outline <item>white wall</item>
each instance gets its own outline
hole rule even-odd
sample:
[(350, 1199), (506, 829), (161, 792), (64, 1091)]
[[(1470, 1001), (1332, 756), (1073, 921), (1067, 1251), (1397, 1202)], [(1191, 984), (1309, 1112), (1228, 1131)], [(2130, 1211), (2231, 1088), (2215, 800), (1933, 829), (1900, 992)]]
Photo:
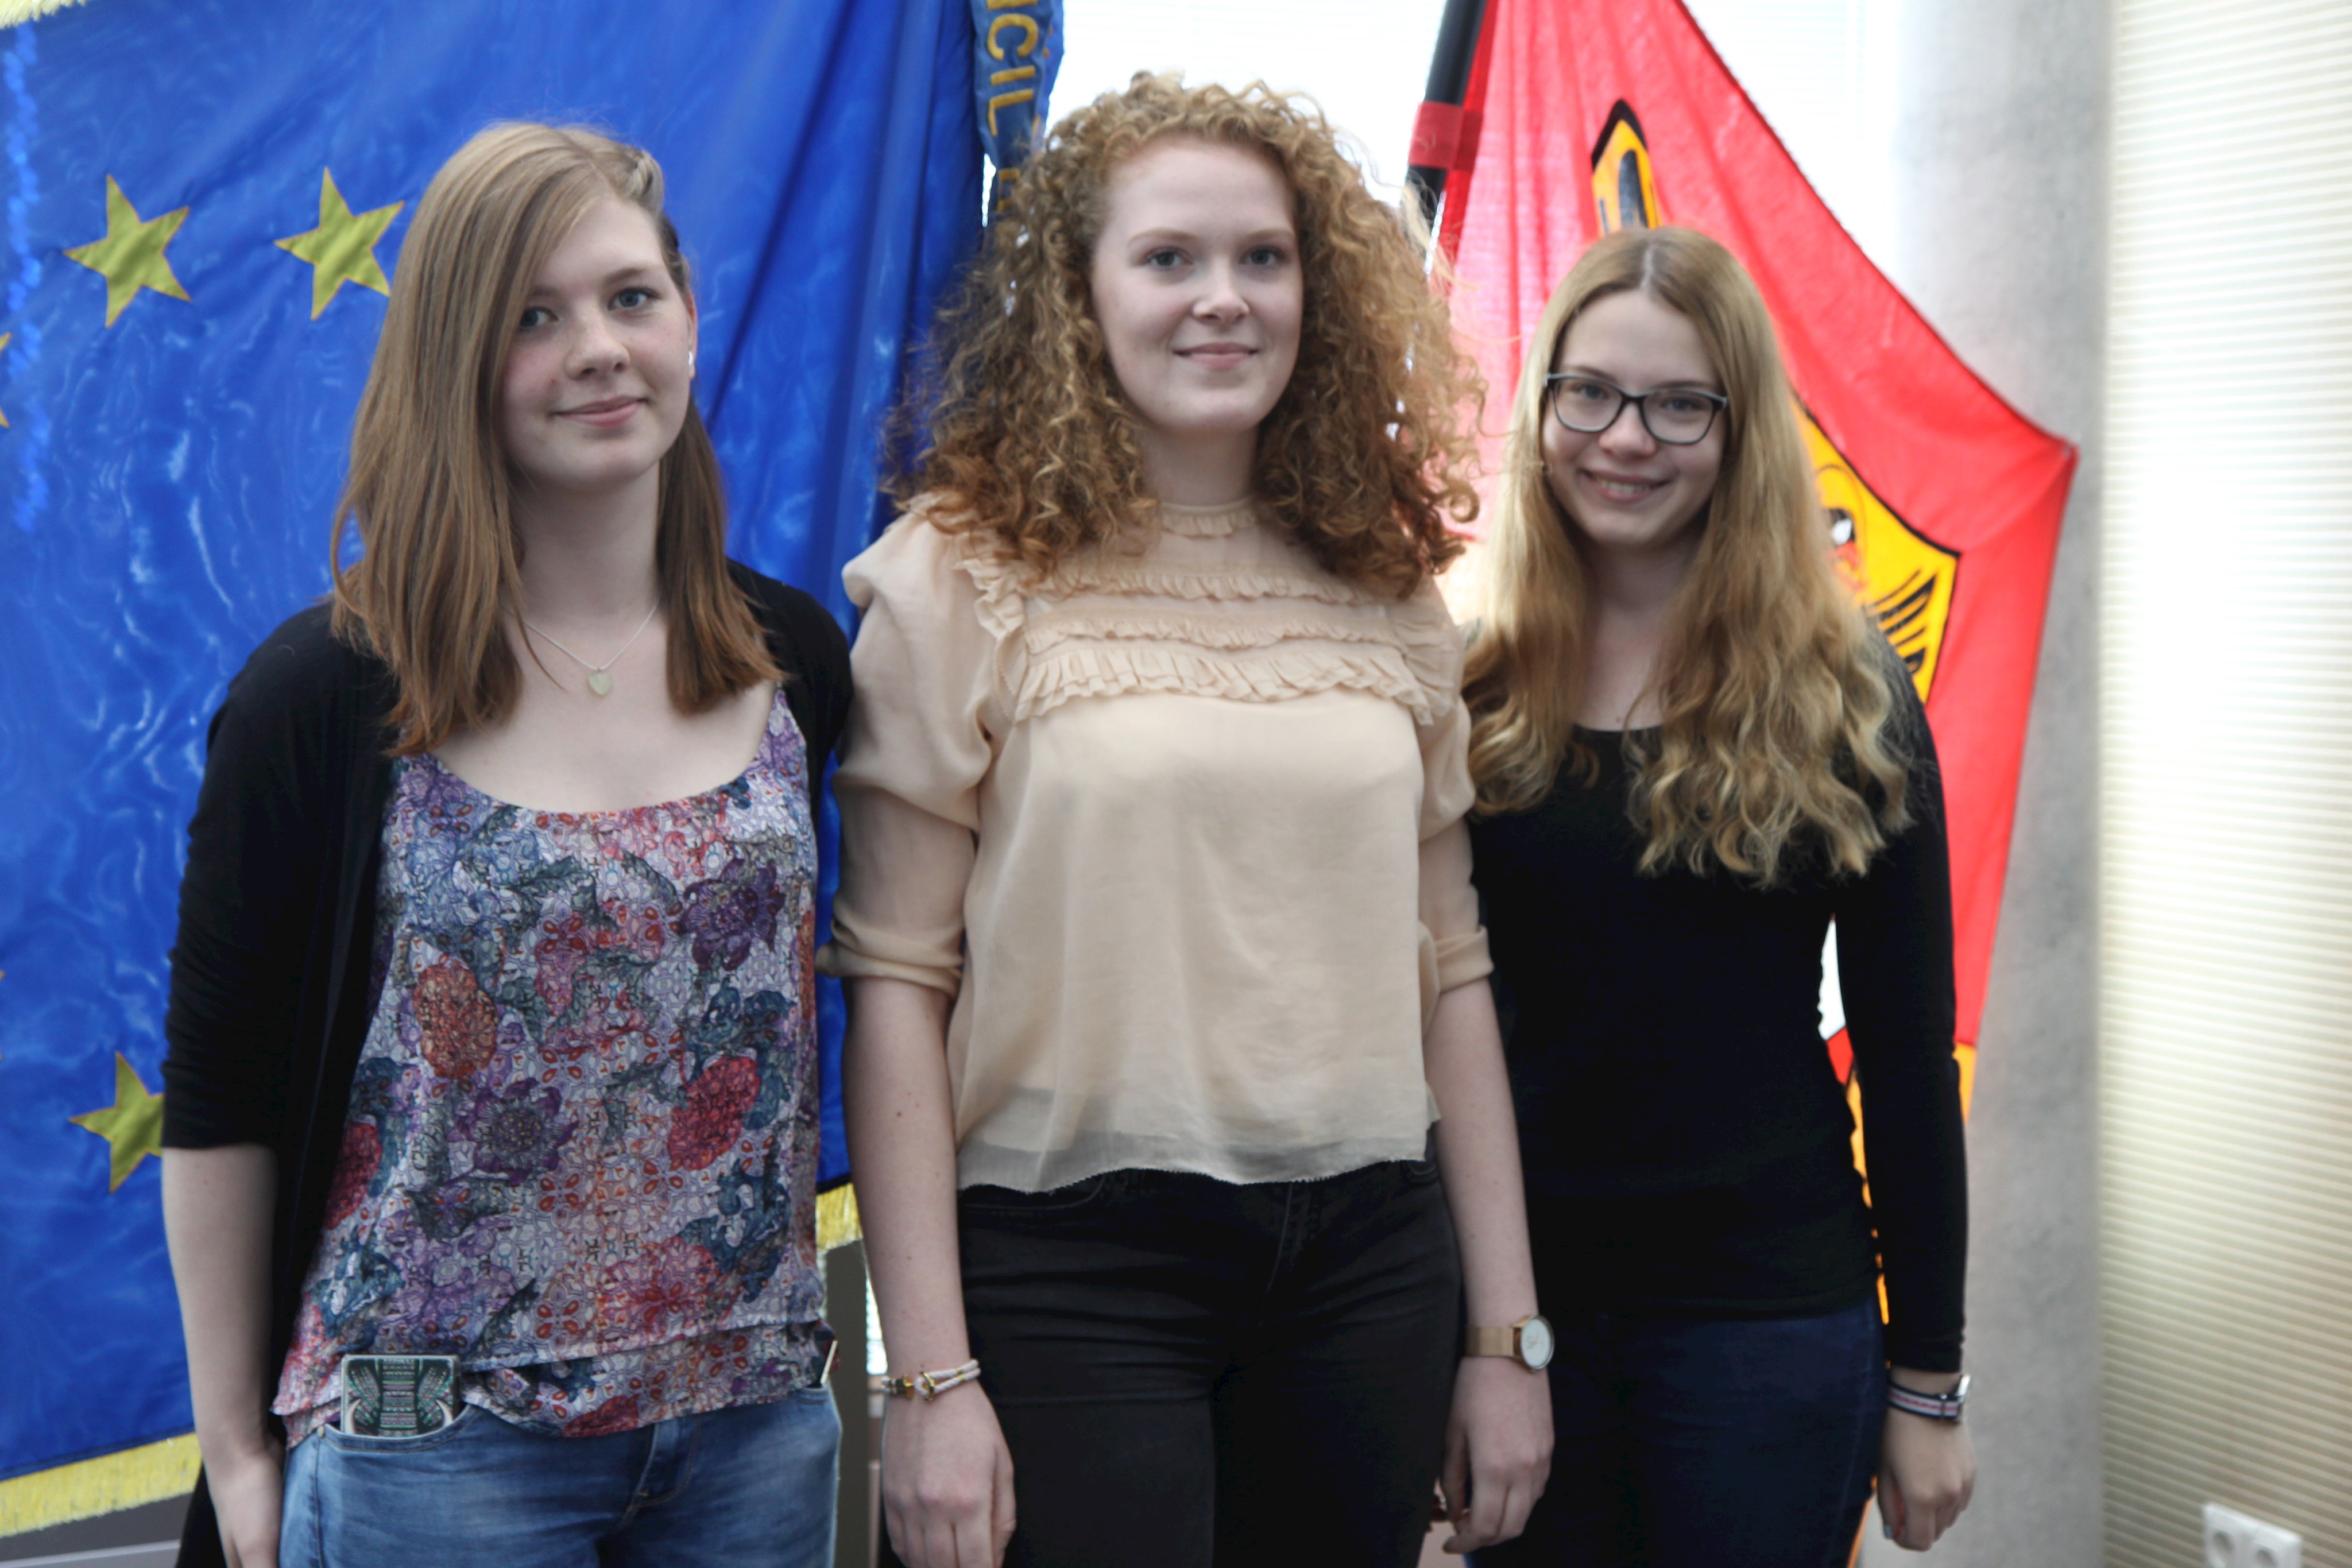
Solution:
[(1134, 0), (1064, 0), (1068, 50), (1049, 105), (1055, 119), (1103, 92), (1122, 88), (1135, 70), (1179, 69), (1193, 83), (1214, 81), (1235, 89), (1259, 78), (1280, 91), (1306, 91), (1317, 99), (1330, 120), (1360, 143), (1375, 183), (1392, 189), (1402, 185), (1413, 117), (1423, 95), (1444, 0), (1194, 0), (1185, 5), (1142, 5)]
[(1889, 152), (1897, 106), (1899, 16), (1895, 0), (1688, 0), (1691, 13), (1816, 190), (1865, 251), (1885, 270), (1893, 252), (1895, 221), (1895, 169)]

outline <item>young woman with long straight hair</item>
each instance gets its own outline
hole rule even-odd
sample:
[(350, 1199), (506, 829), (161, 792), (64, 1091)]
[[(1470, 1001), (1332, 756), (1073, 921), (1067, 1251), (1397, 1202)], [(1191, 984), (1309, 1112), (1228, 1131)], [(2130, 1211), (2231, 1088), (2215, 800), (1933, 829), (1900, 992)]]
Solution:
[(404, 244), (335, 529), (355, 522), (364, 553), (252, 654), (213, 721), (172, 959), (164, 1198), (204, 1463), (183, 1563), (587, 1564), (602, 1560), (814, 1568), (830, 1563), (835, 1443), (813, 1223), (816, 1136), (812, 795), (849, 703), (845, 640), (813, 599), (729, 562), (719, 471), (693, 400), (697, 312), (653, 158), (589, 130), (506, 123), (477, 134), (434, 177)]
[[(827, 964), (850, 979), (849, 1132), (895, 1392), (884, 1437), (883, 1505), (897, 1557), (911, 1566), (1412, 1563), (1442, 1469), (1459, 1549), (1514, 1533), (1540, 1484), (1549, 1434), (1511, 1117), (1469, 870), (1459, 642), (1431, 578), (1459, 549), (1446, 524), (1470, 508), (1456, 413), (1471, 383), (1402, 217), (1375, 201), (1318, 115), (1288, 99), (1143, 77), (1062, 120), (1015, 185), (945, 336), (908, 514), (849, 568), (860, 697), (839, 777), (845, 868)], [(1464, 1302), (1480, 1351), (1465, 1360)]]
[[(1492, 1564), (1843, 1568), (1875, 1474), (1882, 1514), (1904, 1546), (1926, 1549), (1967, 1504), (1975, 1464), (1959, 1415), (1966, 1180), (1955, 1061), (1948, 871), (1935, 750), (1907, 672), (1839, 579), (1768, 312), (1746, 271), (1718, 243), (1668, 227), (1606, 236), (1562, 280), (1538, 325), (1514, 404), (1483, 620), (1467, 658), (1476, 862), (1506, 1014), (1538, 1286), (1558, 1326), (1555, 1480), (1519, 1542), (1481, 1556)], [(1818, 1030), (1822, 952), (1832, 921), (1867, 1134), (1868, 1205), (1852, 1159), (1853, 1120)]]

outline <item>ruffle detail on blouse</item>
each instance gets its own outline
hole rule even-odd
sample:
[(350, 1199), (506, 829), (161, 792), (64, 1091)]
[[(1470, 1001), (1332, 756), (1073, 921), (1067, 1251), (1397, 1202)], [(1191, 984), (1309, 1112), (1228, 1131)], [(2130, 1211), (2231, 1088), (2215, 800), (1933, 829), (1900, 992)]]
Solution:
[(1026, 620), (1024, 589), (1024, 573), (1019, 563), (999, 556), (974, 532), (950, 536), (957, 564), (972, 582), (978, 593), (977, 613), (983, 628), (1001, 642), (1016, 636)]
[[(1079, 556), (1043, 580), (972, 535), (951, 536), (953, 559), (976, 590), (975, 614), (996, 645), (993, 677), (1015, 723), (1047, 714), (1073, 698), (1130, 692), (1186, 693), (1243, 701), (1269, 702), (1352, 689), (1396, 701), (1423, 727), (1438, 722), (1458, 697), (1463, 656), (1459, 636), (1433, 584), (1402, 601), (1307, 567), (1260, 562), (1227, 566), (1160, 561), (1103, 549)], [(1252, 518), (1247, 504), (1216, 510), (1161, 507), (1162, 527), (1200, 538), (1229, 534)]]
[(976, 531), (947, 536), (950, 558), (972, 583), (977, 594), (974, 609), (980, 623), (993, 641), (995, 651), (993, 676), (998, 692), (1017, 691), (1023, 683), (1026, 609), (1024, 586), (1028, 575), (1019, 563), (998, 554)]
[(1141, 595), (1196, 601), (1293, 599), (1336, 605), (1360, 606), (1395, 605), (1395, 601), (1381, 591), (1353, 585), (1322, 572), (1276, 565), (1207, 566), (1131, 559), (1097, 552), (1066, 564), (1031, 591), (1039, 598), (1054, 602), (1084, 594)]
[(1415, 679), (1400, 650), (1391, 645), (1350, 654), (1324, 647), (1291, 645), (1249, 655), (1209, 652), (1180, 644), (1066, 644), (1030, 658), (1013, 711), (1016, 722), (1039, 716), (1075, 698), (1140, 692), (1180, 693), (1252, 702), (1277, 702), (1339, 690), (1357, 690), (1397, 702), (1425, 727), (1438, 716), (1428, 691)]
[(1024, 638), (1034, 655), (1074, 641), (1187, 643), (1212, 652), (1265, 648), (1286, 642), (1306, 641), (1400, 646), (1403, 629), (1391, 622), (1360, 616), (1259, 613), (1224, 617), (1207, 616), (1175, 609), (1116, 601), (1081, 607), (1056, 606), (1034, 616), (1025, 627)]
[(1434, 583), (1427, 583), (1410, 599), (1392, 606), (1390, 621), (1409, 669), (1438, 714), (1459, 701), (1464, 673), (1465, 653), (1463, 637)]
[(1157, 507), (1158, 525), (1166, 532), (1192, 538), (1213, 538), (1228, 536), (1255, 521), (1255, 503), (1246, 500), (1220, 507), (1186, 507), (1160, 502)]

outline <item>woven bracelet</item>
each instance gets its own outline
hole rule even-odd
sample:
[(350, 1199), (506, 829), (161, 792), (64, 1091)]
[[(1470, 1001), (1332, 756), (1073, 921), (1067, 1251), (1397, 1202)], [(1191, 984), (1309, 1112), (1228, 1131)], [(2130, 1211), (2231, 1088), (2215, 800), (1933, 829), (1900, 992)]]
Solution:
[(1931, 1394), (1907, 1388), (1891, 1382), (1887, 1385), (1887, 1400), (1890, 1407), (1928, 1419), (1950, 1422), (1959, 1421), (1962, 1417), (1968, 1385), (1964, 1380), (1949, 1393)]
[(919, 1371), (908, 1376), (886, 1378), (884, 1387), (886, 1394), (897, 1397), (920, 1397), (928, 1402), (949, 1389), (979, 1380), (982, 1369), (976, 1358), (954, 1367), (932, 1371)]

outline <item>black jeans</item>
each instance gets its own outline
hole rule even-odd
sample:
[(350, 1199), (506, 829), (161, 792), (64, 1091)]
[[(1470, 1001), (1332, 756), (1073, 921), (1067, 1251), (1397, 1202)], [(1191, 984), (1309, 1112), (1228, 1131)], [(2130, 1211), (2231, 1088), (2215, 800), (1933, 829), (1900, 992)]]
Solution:
[(1433, 1161), (1381, 1164), (1318, 1181), (1235, 1185), (1196, 1175), (1129, 1170), (1034, 1196), (981, 1186), (959, 1195), (963, 1285), (970, 1337), (1013, 1457), (1018, 1523), (1007, 1568), (1234, 1568), (1245, 1564), (1410, 1568), (1426, 1531), (1461, 1341), (1461, 1282), (1454, 1229)]

